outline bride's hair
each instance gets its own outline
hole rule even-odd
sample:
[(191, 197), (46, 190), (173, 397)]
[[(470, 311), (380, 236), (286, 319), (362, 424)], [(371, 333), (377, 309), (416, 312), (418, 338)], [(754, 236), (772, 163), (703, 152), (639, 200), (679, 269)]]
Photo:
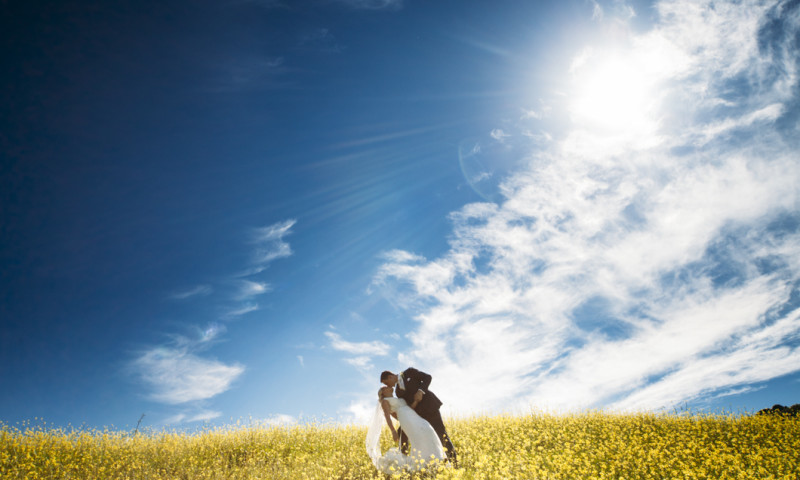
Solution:
[(384, 388), (386, 388), (386, 386), (381, 386), (378, 391), (378, 395), (379, 401), (383, 400), (384, 397), (383, 392)]

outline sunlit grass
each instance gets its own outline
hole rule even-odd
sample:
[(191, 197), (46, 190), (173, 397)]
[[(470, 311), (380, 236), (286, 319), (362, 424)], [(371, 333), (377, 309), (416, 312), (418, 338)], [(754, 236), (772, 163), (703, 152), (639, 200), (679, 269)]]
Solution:
[[(442, 468), (434, 476), (440, 479), (483, 479), (506, 478), (539, 479), (796, 479), (800, 464), (800, 419), (775, 416), (693, 415), (685, 414), (617, 414), (591, 412), (566, 415), (535, 413), (523, 416), (484, 416), (446, 421), (459, 454), (460, 469)], [(375, 470), (364, 450), (365, 427), (312, 424), (291, 426), (234, 426), (193, 433), (169, 432), (73, 431), (24, 425), (21, 429), (0, 424), (0, 479), (97, 479), (364, 479), (385, 478)], [(386, 430), (382, 439), (384, 451), (392, 442)]]

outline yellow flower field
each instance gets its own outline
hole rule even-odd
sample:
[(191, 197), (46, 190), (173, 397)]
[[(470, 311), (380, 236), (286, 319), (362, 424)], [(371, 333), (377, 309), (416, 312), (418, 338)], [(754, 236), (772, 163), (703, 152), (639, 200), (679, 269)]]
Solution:
[[(435, 472), (417, 474), (415, 478), (459, 479), (793, 479), (800, 478), (800, 419), (775, 416), (737, 416), (670, 414), (617, 414), (591, 412), (566, 415), (535, 413), (523, 416), (485, 416), (445, 421), (459, 454), (460, 469), (442, 468)], [(375, 471), (364, 449), (365, 427), (329, 425), (307, 425), (272, 427), (256, 426), (211, 429), (196, 433), (160, 432), (138, 433), (111, 431), (66, 431), (25, 426), (21, 429), (0, 424), (0, 479), (361, 479), (386, 478)], [(382, 441), (384, 450), (392, 445), (386, 429)]]

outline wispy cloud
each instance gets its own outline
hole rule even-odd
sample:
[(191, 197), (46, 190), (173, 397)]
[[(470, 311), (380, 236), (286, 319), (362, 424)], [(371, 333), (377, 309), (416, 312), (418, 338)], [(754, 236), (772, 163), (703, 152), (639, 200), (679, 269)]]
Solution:
[(252, 243), (256, 246), (254, 256), (255, 270), (249, 273), (257, 273), (266, 268), (269, 263), (277, 259), (291, 256), (293, 253), (289, 244), (283, 238), (291, 233), (291, 229), (297, 221), (294, 220), (287, 220), (267, 226), (255, 229), (252, 235)]
[(202, 358), (183, 348), (156, 347), (143, 352), (133, 363), (142, 380), (152, 388), (151, 398), (156, 401), (171, 404), (181, 404), (211, 398), (229, 389), (231, 385), (245, 370), (244, 366), (237, 363), (230, 365), (214, 360)]
[(591, 1), (593, 8), (592, 15), (592, 19), (596, 21), (603, 21), (604, 11), (602, 7), (597, 0), (591, 0)]
[[(234, 295), (234, 300), (241, 301), (247, 301), (258, 295), (268, 293), (272, 287), (267, 283), (252, 278), (265, 270), (273, 261), (291, 256), (293, 253), (290, 245), (284, 238), (292, 233), (291, 228), (295, 225), (296, 221), (292, 219), (279, 222), (263, 227), (256, 228), (251, 231), (249, 240), (254, 249), (251, 266), (236, 276), (241, 278), (235, 282), (237, 291)], [(258, 304), (249, 301), (227, 311), (222, 317), (228, 320), (259, 310)]]
[(504, 138), (510, 137), (510, 135), (504, 132), (502, 129), (496, 128), (491, 131), (490, 134), (491, 137), (496, 140), (502, 142), (506, 139)]
[(242, 305), (226, 312), (223, 318), (227, 319), (231, 319), (242, 316), (255, 311), (259, 310), (259, 305), (254, 303)]
[[(792, 131), (779, 128), (780, 122), (797, 103), (798, 59), (786, 54), (800, 30), (796, 7), (784, 2), (743, 2), (729, 5), (709, 2), (665, 1), (657, 4), (660, 20), (650, 32), (630, 36), (630, 44), (615, 58), (588, 49), (573, 73), (610, 60), (627, 68), (636, 63), (655, 103), (647, 107), (647, 129), (621, 121), (613, 126), (577, 120), (567, 132), (501, 186), (503, 201), (468, 205), (452, 214), (453, 230), (448, 253), (429, 261), (411, 253), (393, 252), (379, 271), (372, 288), (413, 313), (412, 348), (397, 357), (402, 364), (415, 365), (434, 374), (438, 392), (452, 411), (525, 408), (532, 404), (557, 408), (600, 406), (623, 409), (655, 409), (744, 389), (800, 369), (800, 303), (797, 299), (800, 282), (800, 167)], [(357, 368), (364, 363), (353, 346), (351, 362)], [(766, 28), (778, 21), (782, 28)]]
[(197, 342), (201, 344), (213, 341), (218, 337), (226, 332), (226, 328), (224, 324), (215, 321), (208, 324), (205, 328), (199, 329), (199, 333)]
[(242, 280), (238, 282), (239, 291), (238, 294), (238, 299), (246, 299), (254, 296), (261, 295), (270, 291), (271, 289), (270, 284), (248, 280)]
[(209, 410), (207, 410), (198, 413), (188, 418), (189, 423), (190, 422), (205, 421), (209, 421), (222, 416), (222, 412)]
[(177, 300), (184, 300), (192, 297), (209, 295), (213, 292), (213, 288), (208, 285), (199, 285), (189, 289), (176, 292), (170, 295), (170, 298)]
[(350, 342), (341, 338), (341, 336), (333, 332), (328, 331), (324, 334), (329, 338), (331, 347), (336, 350), (352, 354), (371, 356), (379, 356), (386, 355), (389, 349), (388, 345), (380, 341), (364, 342)]
[(339, 334), (329, 331), (324, 333), (330, 342), (330, 347), (336, 350), (351, 355), (344, 360), (349, 364), (361, 372), (365, 377), (369, 377), (373, 372), (374, 369), (372, 361), (373, 357), (380, 356), (387, 356), (390, 352), (390, 346), (385, 343), (380, 341), (360, 342), (351, 342), (344, 340)]
[(162, 424), (167, 426), (185, 423), (200, 422), (206, 422), (222, 416), (222, 413), (218, 411), (206, 410), (182, 412), (170, 416), (161, 421)]
[(779, 103), (775, 103), (742, 116), (730, 117), (715, 121), (702, 127), (696, 140), (695, 145), (701, 146), (723, 134), (735, 134), (738, 129), (745, 129), (752, 126), (757, 122), (761, 122), (768, 126), (774, 123), (784, 112), (785, 108), (783, 104)]
[(625, 22), (636, 16), (635, 9), (624, 0), (613, 0), (608, 7), (608, 11), (596, 0), (591, 0), (592, 10), (592, 20), (593, 20), (599, 23), (608, 22)]
[(541, 119), (545, 117), (546, 113), (542, 111), (529, 109), (522, 109), (522, 114), (520, 118), (523, 120), (532, 119)]
[(359, 356), (355, 357), (346, 359), (346, 362), (360, 370), (363, 370), (371, 367), (372, 363), (371, 357), (367, 356)]
[[(214, 397), (228, 390), (245, 370), (245, 366), (239, 363), (228, 364), (203, 356), (216, 344), (227, 330), (226, 322), (258, 310), (259, 305), (250, 301), (253, 297), (269, 293), (271, 285), (251, 277), (263, 270), (274, 260), (290, 256), (292, 252), (288, 243), (283, 240), (296, 221), (288, 220), (252, 230), (249, 240), (255, 251), (252, 268), (244, 275), (239, 275), (233, 280), (226, 280), (228, 300), (234, 304), (203, 327), (195, 326), (191, 334), (171, 335), (171, 342), (143, 349), (128, 365), (129, 370), (149, 388), (149, 399), (166, 404), (189, 405), (190, 410), (178, 413), (165, 420), (166, 424), (209, 420), (221, 416), (220, 412), (208, 410), (197, 411), (197, 403)], [(208, 284), (199, 286), (170, 295), (175, 300), (188, 300), (200, 295), (207, 295), (214, 290)], [(233, 289), (229, 288), (232, 281)]]

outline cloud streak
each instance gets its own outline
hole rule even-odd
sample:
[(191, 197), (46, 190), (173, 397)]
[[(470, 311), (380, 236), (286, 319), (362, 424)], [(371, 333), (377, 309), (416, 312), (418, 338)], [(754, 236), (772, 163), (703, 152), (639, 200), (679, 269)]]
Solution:
[(265, 283), (247, 280), (243, 280), (239, 282), (239, 299), (246, 299), (254, 296), (261, 295), (270, 291), (271, 289), (270, 285)]
[(171, 294), (170, 297), (175, 300), (186, 300), (186, 299), (198, 296), (207, 296), (213, 292), (213, 288), (208, 285), (198, 285), (198, 286)]
[[(453, 232), (447, 253), (431, 261), (406, 252), (393, 252), (378, 272), (372, 288), (411, 312), (415, 323), (408, 337), (413, 346), (397, 359), (433, 373), (438, 392), (452, 412), (528, 408), (532, 405), (561, 408), (657, 409), (741, 389), (800, 369), (800, 301), (800, 205), (797, 194), (800, 176), (792, 130), (778, 128), (797, 100), (797, 59), (785, 54), (800, 31), (796, 5), (785, 2), (743, 2), (733, 5), (665, 0), (657, 5), (660, 20), (650, 32), (631, 36), (621, 58), (628, 63), (651, 57), (662, 59), (659, 65), (644, 64), (647, 84), (658, 101), (648, 107), (653, 121), (646, 129), (625, 127), (624, 117), (610, 134), (606, 125), (575, 122), (570, 130), (502, 185), (503, 201), (471, 204), (452, 214)], [(605, 60), (582, 58), (579, 65)], [(782, 29), (766, 29), (777, 21)]]
[(225, 314), (223, 318), (229, 320), (242, 316), (255, 311), (259, 310), (258, 304), (251, 303), (249, 304), (244, 304), (229, 311)]
[(264, 270), (269, 263), (277, 259), (288, 257), (293, 253), (289, 244), (283, 238), (291, 233), (291, 229), (297, 221), (293, 220), (287, 220), (269, 226), (256, 229), (253, 231), (251, 243), (255, 244), (255, 251), (254, 260), (255, 268), (250, 274), (258, 273)]
[(379, 341), (365, 342), (350, 342), (342, 339), (340, 335), (330, 331), (325, 333), (331, 343), (331, 347), (336, 350), (352, 354), (372, 356), (377, 356), (386, 355), (389, 348), (387, 344)]

